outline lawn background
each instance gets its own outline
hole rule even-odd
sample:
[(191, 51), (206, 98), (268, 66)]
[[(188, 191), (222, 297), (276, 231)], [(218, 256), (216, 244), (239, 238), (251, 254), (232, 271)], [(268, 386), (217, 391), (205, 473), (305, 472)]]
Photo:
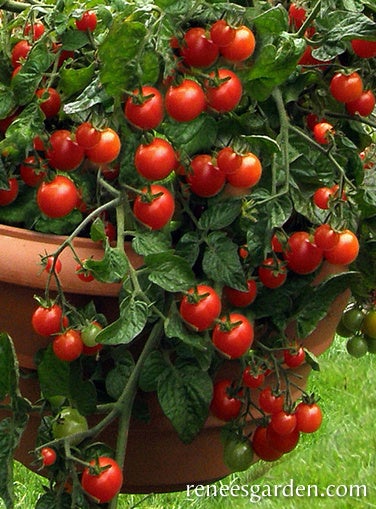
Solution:
[[(337, 509), (376, 508), (375, 474), (376, 470), (376, 435), (375, 430), (376, 404), (376, 355), (368, 354), (360, 359), (354, 359), (347, 354), (343, 338), (337, 337), (332, 348), (320, 358), (321, 372), (310, 375), (309, 390), (319, 394), (324, 415), (324, 421), (319, 431), (311, 435), (304, 435), (295, 450), (273, 464), (260, 462), (241, 474), (234, 474), (217, 483), (247, 485), (283, 485), (293, 480), (294, 485), (318, 485), (321, 490), (331, 484), (348, 486), (358, 484), (367, 486), (367, 497), (358, 499), (349, 496), (312, 498), (306, 497), (265, 497), (261, 501), (252, 503), (248, 497), (194, 497), (187, 499), (185, 492), (156, 495), (120, 495), (119, 509), (129, 509), (133, 507), (144, 509), (239, 509), (252, 507), (293, 509), (324, 508)], [(30, 509), (34, 507), (42, 486), (46, 481), (16, 462), (15, 467), (15, 487), (17, 499), (16, 509)], [(0, 509), (5, 507), (0, 500)]]

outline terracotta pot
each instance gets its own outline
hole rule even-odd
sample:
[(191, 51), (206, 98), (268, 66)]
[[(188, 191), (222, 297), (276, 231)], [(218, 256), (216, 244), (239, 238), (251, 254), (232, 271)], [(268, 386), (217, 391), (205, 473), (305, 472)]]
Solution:
[[(164, 492), (185, 489), (187, 484), (209, 483), (228, 475), (229, 471), (223, 463), (223, 450), (220, 438), (222, 422), (210, 416), (207, 420), (204, 428), (190, 445), (184, 445), (159, 407), (154, 394), (147, 395), (151, 419), (149, 423), (131, 421), (124, 473), (125, 480), (122, 491), (130, 493)], [(42, 340), (31, 331), (30, 318), (35, 305), (33, 295), (44, 287), (47, 274), (41, 273), (38, 264), (41, 253), (52, 253), (60, 243), (62, 238), (34, 233), (16, 228), (0, 226), (0, 329), (8, 332), (13, 337), (20, 365), (32, 374), (34, 366), (34, 356), (38, 349), (44, 347), (49, 340)], [(96, 283), (83, 283), (75, 277), (71, 286), (70, 275), (74, 273), (76, 264), (69, 249), (61, 257), (63, 264), (61, 280), (70, 300), (75, 303), (83, 304), (94, 296), (99, 310), (111, 316), (117, 307), (116, 298), (119, 286)], [(327, 318), (321, 321), (315, 331), (303, 343), (318, 356), (330, 345), (343, 310), (350, 296), (346, 292), (337, 298), (329, 310)], [(34, 457), (28, 453), (34, 448), (40, 416), (32, 415), (14, 457), (32, 470)], [(86, 239), (76, 239), (74, 246), (80, 258), (101, 257), (101, 247)], [(21, 379), (21, 393), (32, 401), (36, 401), (40, 394), (37, 379), (32, 377)], [(116, 421), (99, 437), (110, 445), (114, 445), (117, 434)], [(305, 364), (298, 369), (304, 386), (310, 368)], [(327, 266), (323, 268), (322, 278), (328, 272), (338, 271), (339, 267)], [(141, 259), (135, 255), (132, 263), (141, 264)], [(229, 363), (227, 368), (232, 370), (236, 363)]]

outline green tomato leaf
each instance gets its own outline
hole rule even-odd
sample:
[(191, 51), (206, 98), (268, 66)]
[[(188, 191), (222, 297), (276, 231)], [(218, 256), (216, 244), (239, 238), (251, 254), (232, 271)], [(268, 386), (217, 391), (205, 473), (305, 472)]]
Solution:
[(170, 421), (176, 430), (181, 440), (185, 443), (190, 443), (201, 429), (207, 417), (209, 407), (212, 397), (212, 381), (208, 373), (203, 371), (196, 367), (191, 365), (185, 365), (178, 368), (174, 366), (164, 370), (159, 378), (157, 391), (158, 399), (163, 411)]
[(118, 348), (115, 355), (113, 355), (115, 362), (115, 366), (107, 375), (105, 381), (106, 390), (110, 397), (116, 400), (120, 397), (130, 377), (135, 365), (134, 360), (131, 354), (128, 350), (123, 351), (121, 355)]
[(256, 29), (259, 36), (270, 36), (270, 34), (277, 34), (287, 30), (288, 28), (288, 15), (286, 9), (282, 5), (278, 5), (272, 8), (253, 18), (253, 24)]
[(205, 337), (188, 329), (184, 324), (176, 307), (172, 307), (171, 312), (169, 316), (165, 322), (164, 327), (165, 333), (168, 338), (176, 338), (188, 345), (202, 352), (207, 351), (207, 342)]
[(161, 351), (155, 351), (150, 353), (143, 364), (139, 380), (139, 385), (140, 389), (146, 392), (152, 392), (157, 390), (159, 377), (162, 375), (165, 369), (169, 369), (169, 365), (166, 359)]
[(207, 245), (204, 254), (202, 266), (207, 277), (217, 282), (243, 291), (247, 291), (246, 278), (238, 254), (238, 246), (223, 232), (213, 232), (208, 236)]
[(0, 401), (4, 400), (7, 395), (13, 396), (17, 393), (18, 387), (18, 363), (13, 344), (10, 337), (6, 333), (1, 333), (0, 336)]
[(193, 231), (185, 234), (180, 238), (176, 245), (175, 253), (179, 256), (183, 257), (192, 267), (198, 258), (200, 250), (201, 235), (197, 231)]
[(145, 256), (145, 264), (150, 271), (149, 276), (149, 280), (156, 284), (167, 291), (172, 292), (176, 292), (188, 289), (194, 285), (195, 281), (195, 275), (188, 262), (184, 259), (171, 253), (158, 253)]
[(13, 90), (9, 87), (0, 82), (0, 118), (3, 119), (12, 113), (15, 108), (17, 104), (15, 96)]
[(95, 64), (93, 63), (90, 65), (79, 69), (67, 68), (64, 67), (60, 69), (59, 76), (60, 76), (59, 85), (62, 91), (66, 97), (76, 94), (83, 91), (91, 82), (93, 80), (95, 69)]
[(52, 349), (52, 345), (49, 345), (43, 353), (41, 360), (38, 364), (37, 368), (39, 384), (40, 384), (41, 392), (44, 398), (48, 399), (54, 396), (61, 396), (68, 397), (70, 394), (70, 372), (69, 363), (63, 361), (57, 358)]
[(198, 223), (199, 228), (206, 230), (219, 230), (231, 225), (239, 215), (241, 210), (241, 200), (228, 200), (226, 201), (216, 201), (212, 202), (212, 206), (205, 210), (201, 216)]
[(150, 254), (154, 254), (162, 252), (167, 252), (171, 247), (171, 240), (170, 236), (166, 233), (161, 231), (155, 231), (151, 232), (145, 231), (147, 232), (140, 232), (136, 233), (132, 241), (132, 246), (136, 253), (140, 255), (145, 256)]
[(128, 269), (128, 262), (125, 254), (123, 250), (117, 247), (112, 247), (106, 242), (104, 257), (100, 260), (88, 259), (83, 264), (84, 268), (90, 271), (97, 280), (106, 283), (112, 283), (121, 281), (127, 273)]
[(168, 138), (174, 141), (174, 145), (178, 151), (190, 155), (210, 150), (217, 136), (217, 124), (214, 118), (205, 115), (201, 115), (190, 122), (176, 122), (170, 121), (165, 123), (165, 133)]
[(84, 380), (83, 377), (82, 367), (80, 362), (74, 362), (70, 364), (69, 388), (70, 394), (70, 399), (76, 409), (84, 416), (92, 414), (95, 412), (97, 403), (97, 392), (94, 383), (90, 380)]
[(77, 50), (81, 48), (90, 42), (90, 39), (85, 31), (73, 30), (68, 30), (63, 33), (61, 38), (62, 44), (63, 49), (67, 51), (73, 51)]
[(133, 296), (128, 296), (120, 303), (120, 316), (117, 320), (101, 330), (95, 340), (99, 343), (111, 345), (124, 344), (128, 344), (140, 334), (144, 328), (148, 319), (149, 311), (148, 305), (144, 301), (140, 300)]

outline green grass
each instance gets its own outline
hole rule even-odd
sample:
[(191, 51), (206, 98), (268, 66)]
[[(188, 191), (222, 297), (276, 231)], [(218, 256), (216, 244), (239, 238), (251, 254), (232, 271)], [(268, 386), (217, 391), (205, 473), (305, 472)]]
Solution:
[[(241, 486), (259, 485), (261, 489), (294, 482), (294, 486), (317, 485), (321, 490), (330, 485), (365, 485), (367, 489), (367, 497), (323, 497), (311, 498), (307, 496), (267, 496), (258, 501), (251, 502), (248, 497), (230, 496), (192, 497), (188, 500), (185, 492), (156, 495), (120, 495), (119, 509), (129, 509), (136, 505), (142, 509), (228, 509), (256, 507), (271, 509), (279, 507), (286, 509), (330, 508), (331, 509), (376, 508), (376, 487), (374, 482), (376, 467), (376, 435), (374, 430), (375, 414), (376, 356), (368, 355), (360, 359), (352, 359), (344, 349), (343, 341), (337, 339), (333, 348), (321, 357), (321, 372), (312, 374), (309, 384), (310, 390), (320, 394), (325, 417), (323, 424), (319, 431), (311, 435), (304, 435), (295, 450), (273, 464), (260, 462), (240, 475), (234, 474), (210, 487), (219, 491), (220, 487)], [(16, 479), (17, 509), (30, 509), (34, 506), (44, 480), (38, 476), (29, 472), (21, 464), (16, 464), (15, 475)]]

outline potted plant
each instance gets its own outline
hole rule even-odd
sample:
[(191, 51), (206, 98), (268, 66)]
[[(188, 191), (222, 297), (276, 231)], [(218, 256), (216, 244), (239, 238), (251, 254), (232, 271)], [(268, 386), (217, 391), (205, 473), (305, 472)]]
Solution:
[[(58, 503), (68, 507), (116, 507), (118, 491), (176, 490), (187, 482), (208, 481), (248, 467), (258, 458), (271, 462), (295, 447), (301, 433), (316, 431), (322, 420), (316, 397), (304, 391), (309, 369), (318, 367), (317, 355), (328, 348), (339, 323), (350, 353), (358, 356), (375, 350), (375, 136), (372, 60), (376, 55), (376, 25), (371, 4), (363, 0), (350, 12), (345, 1), (334, 10), (331, 0), (301, 3), (188, 1), (164, 0), (151, 1), (26, 3), (8, 0), (1, 5), (0, 208), (1, 235), (0, 294), (4, 299), (1, 318), (0, 398), (2, 402), (1, 441), (5, 444), (1, 466), (1, 494), (8, 508), (13, 506), (11, 460), (33, 449), (28, 465), (51, 479), (38, 503)], [(210, 461), (210, 469), (196, 458), (201, 450)], [(145, 485), (148, 463), (153, 466), (149, 486)]]

